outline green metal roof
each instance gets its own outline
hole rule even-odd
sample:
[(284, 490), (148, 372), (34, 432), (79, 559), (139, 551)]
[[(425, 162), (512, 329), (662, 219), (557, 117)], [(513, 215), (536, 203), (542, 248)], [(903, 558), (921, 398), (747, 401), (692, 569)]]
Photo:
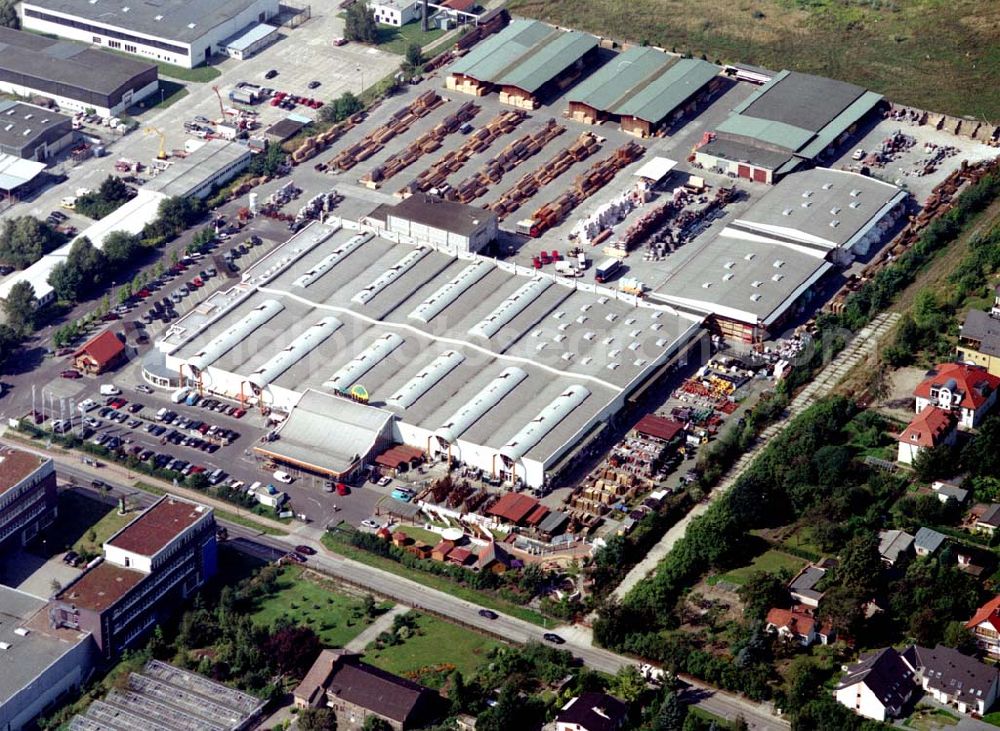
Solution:
[(597, 37), (574, 31), (562, 31), (538, 21), (515, 20), (506, 29), (474, 47), (471, 52), (454, 63), (448, 73), (461, 74), (481, 81), (503, 86), (513, 86), (533, 94), (546, 83), (560, 74), (598, 44)]
[(651, 79), (667, 70), (677, 60), (650, 47), (632, 47), (616, 57), (575, 87), (568, 98), (570, 102), (582, 103), (600, 111), (611, 112), (635, 93), (637, 89), (649, 83)]
[(682, 59), (615, 110), (616, 114), (635, 117), (654, 124), (658, 123), (668, 116), (711, 81), (719, 72), (719, 68), (705, 61), (693, 59)]
[(810, 131), (780, 122), (755, 118), (737, 114), (733, 114), (717, 127), (718, 132), (750, 138), (768, 144), (777, 146), (790, 151), (797, 151), (810, 142), (815, 135)]

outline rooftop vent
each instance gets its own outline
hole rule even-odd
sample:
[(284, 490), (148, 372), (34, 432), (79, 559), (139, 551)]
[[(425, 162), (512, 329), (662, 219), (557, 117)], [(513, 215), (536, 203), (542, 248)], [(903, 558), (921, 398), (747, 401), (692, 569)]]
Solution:
[(0, 650), (5, 651), (11, 648), (11, 643), (5, 642), (0, 642)]
[(28, 636), (30, 632), (27, 628), (23, 627), (19, 627), (14, 630), (15, 634), (22, 637)]
[(857, 209), (861, 206), (860, 201), (852, 201), (848, 206), (853, 209)]
[(761, 295), (759, 293), (755, 293), (750, 296), (752, 301), (757, 302), (761, 299)]
[(733, 279), (735, 275), (732, 273), (726, 273), (723, 277), (723, 281), (729, 281)]
[(809, 190), (805, 190), (804, 192), (803, 190), (802, 197), (804, 198), (808, 198), (812, 196), (813, 195), (813, 191)]
[(786, 208), (782, 211), (782, 215), (786, 216), (790, 216), (792, 213), (792, 209), (790, 208)]
[(746, 254), (744, 258), (748, 261), (752, 261), (756, 256), (756, 254), (751, 252), (751, 253)]
[(853, 197), (859, 197), (861, 194), (861, 190), (857, 189), (852, 189), (849, 194)]
[(783, 279), (784, 275), (780, 273), (777, 273), (772, 276), (772, 281), (776, 282), (780, 282)]
[(705, 282), (700, 286), (705, 289), (709, 289), (712, 285), (712, 283), (710, 282)]
[(781, 268), (783, 267), (785, 263), (783, 260), (778, 259), (774, 261), (773, 266), (775, 268)]
[(161, 21), (163, 18), (163, 16), (161, 15), (157, 15), (153, 17), (155, 21)]
[(196, 26), (196, 24), (194, 23), (189, 23), (187, 27), (190, 29), (194, 29)]
[(835, 228), (839, 226), (840, 222), (839, 220), (835, 219), (834, 219), (829, 224), (831, 228)]
[(751, 285), (752, 287), (757, 288), (761, 287), (763, 283), (764, 282), (762, 282), (758, 280), (754, 280)]
[(832, 189), (833, 185), (832, 183), (828, 182), (822, 185), (823, 190), (828, 190)]
[(731, 261), (727, 261), (724, 265), (724, 268), (729, 269), (733, 269), (735, 266), (735, 262)]
[(552, 319), (556, 319), (557, 320), (561, 319), (565, 316), (565, 312), (561, 311), (557, 311), (552, 315)]
[(802, 202), (801, 205), (802, 208), (806, 208), (807, 209), (811, 207), (812, 203), (812, 202), (807, 200)]
[(832, 215), (836, 215), (841, 211), (841, 207), (834, 206), (830, 211)]

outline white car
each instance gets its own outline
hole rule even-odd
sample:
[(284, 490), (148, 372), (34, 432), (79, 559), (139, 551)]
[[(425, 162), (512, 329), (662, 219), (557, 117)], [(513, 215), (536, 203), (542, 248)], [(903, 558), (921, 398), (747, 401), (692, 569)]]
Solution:
[(294, 478), (286, 472), (281, 470), (273, 472), (273, 478), (280, 483), (287, 484), (292, 483)]
[(98, 407), (98, 404), (92, 399), (87, 398), (78, 405), (78, 410), (82, 413), (86, 413)]
[(858, 161), (862, 160), (865, 156), (865, 150), (862, 148), (857, 148), (854, 152), (852, 156), (852, 160)]
[(381, 526), (375, 521), (370, 519), (366, 519), (361, 522), (361, 526), (372, 530), (376, 530)]
[(388, 486), (392, 481), (391, 477), (385, 476), (378, 480), (377, 485), (383, 487)]

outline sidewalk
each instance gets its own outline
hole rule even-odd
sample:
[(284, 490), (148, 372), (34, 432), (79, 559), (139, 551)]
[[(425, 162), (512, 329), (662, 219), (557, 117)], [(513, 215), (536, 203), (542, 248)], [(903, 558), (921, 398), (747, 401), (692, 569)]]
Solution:
[(397, 603), (393, 608), (381, 615), (368, 627), (346, 645), (345, 649), (351, 652), (361, 652), (383, 632), (390, 630), (396, 616), (400, 616), (410, 611), (410, 607)]
[(633, 587), (655, 570), (659, 563), (685, 534), (687, 526), (697, 517), (707, 511), (712, 502), (723, 496), (767, 445), (784, 430), (791, 420), (817, 401), (831, 393), (850, 371), (873, 352), (881, 338), (889, 333), (901, 316), (897, 313), (882, 313), (856, 335), (846, 347), (792, 400), (784, 417), (768, 426), (760, 435), (752, 448), (743, 454), (729, 470), (706, 500), (697, 505), (677, 523), (669, 529), (663, 537), (629, 573), (612, 594), (622, 600)]
[(288, 533), (294, 532), (303, 524), (294, 520), (288, 524), (263, 516), (256, 515), (233, 504), (207, 495), (196, 490), (173, 484), (152, 476), (132, 471), (123, 466), (113, 462), (101, 460), (104, 466), (97, 468), (80, 461), (83, 453), (58, 449), (46, 449), (43, 444), (33, 441), (17, 432), (4, 430), (0, 434), (0, 442), (19, 449), (26, 449), (51, 458), (55, 461), (56, 465), (71, 468), (73, 472), (84, 473), (97, 479), (106, 478), (141, 491), (140, 482), (150, 485), (167, 493), (211, 507), (216, 510), (238, 515), (258, 525)]

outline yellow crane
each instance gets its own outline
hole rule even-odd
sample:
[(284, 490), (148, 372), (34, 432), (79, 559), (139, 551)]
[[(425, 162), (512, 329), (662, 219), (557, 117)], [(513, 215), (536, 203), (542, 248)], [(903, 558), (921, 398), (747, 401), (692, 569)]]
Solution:
[(166, 150), (166, 139), (164, 133), (157, 128), (148, 125), (143, 131), (145, 136), (155, 135), (159, 136), (160, 144), (157, 155), (157, 160), (166, 160), (168, 157)]

